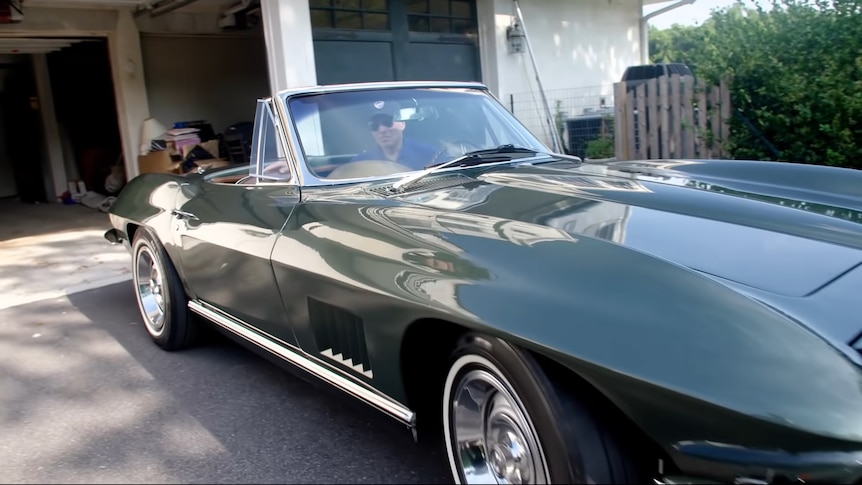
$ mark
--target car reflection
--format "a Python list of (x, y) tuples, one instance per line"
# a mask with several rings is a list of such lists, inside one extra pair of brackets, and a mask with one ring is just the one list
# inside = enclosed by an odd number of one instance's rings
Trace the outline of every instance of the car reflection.
[(636, 180), (613, 177), (604, 178), (593, 175), (573, 175), (568, 174), (550, 175), (546, 173), (539, 174), (525, 173), (491, 173), (480, 176), (478, 179), (496, 184), (501, 184), (525, 189), (549, 192), (562, 195), (581, 196), (587, 195), (592, 191), (618, 191), (641, 192), (651, 192), (648, 188)]
[(607, 166), (617, 169), (620, 167), (625, 167), (625, 169), (638, 168), (661, 170), (673, 170), (679, 167), (691, 165), (698, 165), (704, 162), (689, 160), (641, 160), (639, 161), (617, 161), (607, 163)]
[[(702, 179), (698, 180), (694, 179), (683, 171), (673, 171), (677, 168), (688, 165), (697, 165), (703, 162), (689, 161), (642, 161), (638, 162), (627, 161), (623, 162), (614, 162), (598, 166), (602, 173), (613, 171), (625, 173), (636, 173), (639, 179), (729, 195), (755, 200), (823, 215), (852, 222), (862, 223), (862, 211), (831, 204), (805, 201), (784, 196), (780, 196), (735, 188), (729, 185)], [(732, 185), (732, 181), (725, 181)]]
[(473, 187), (457, 187), (413, 195), (403, 198), (408, 202), (420, 204), (425, 206), (448, 210), (461, 211), (486, 203), (491, 193), (501, 188), (501, 186), (490, 184), (483, 184)]
[[(539, 241), (544, 239), (537, 234), (557, 236), (560, 232), (549, 232), (548, 228), (562, 231), (568, 235), (581, 234), (621, 243), (625, 241), (625, 229), (632, 209), (626, 204), (596, 200), (584, 197), (571, 197), (558, 191), (559, 184), (552, 185), (553, 190), (532, 190), (514, 194), (509, 190), (499, 190), (518, 186), (524, 176), (516, 175), (503, 182), (498, 178), (492, 183), (475, 184), (471, 187), (455, 187), (404, 198), (410, 202), (438, 208), (447, 207), (454, 211), (437, 219), (442, 224), (451, 219), (473, 218), (477, 226), (482, 226), (481, 214), (506, 214), (507, 219), (524, 222), (509, 222), (498, 226), (493, 230), (507, 232), (503, 237), (507, 240)], [(621, 190), (622, 185), (610, 185), (610, 190)], [(526, 231), (532, 234), (524, 238), (517, 234)], [(404, 222), (392, 226), (411, 225)], [(640, 192), (642, 187), (634, 187)]]
[(762, 194), (734, 189), (717, 184), (692, 180), (688, 180), (685, 184), (686, 186), (702, 190), (732, 195), (748, 199), (757, 200), (796, 209), (802, 210), (840, 219), (858, 223), (862, 223), (862, 212), (852, 209), (832, 205), (802, 201), (793, 199)]
[[(497, 277), (483, 262), (497, 259), (492, 253), (471, 253), (476, 238), (499, 241), (507, 246), (528, 248), (547, 242), (577, 243), (581, 234), (623, 243), (630, 209), (624, 204), (591, 200), (544, 192), (522, 204), (523, 210), (506, 218), (465, 211), (466, 207), (476, 208), (488, 204), (489, 210), (510, 196), (498, 190), (506, 185), (487, 184), (468, 188), (454, 187), (423, 195), (423, 204), (457, 206), (462, 210), (442, 211), (438, 208), (407, 205), (368, 205), (349, 210), (339, 205), (314, 207), (306, 220), (295, 227), (307, 235), (298, 237), (314, 254), (314, 261), (304, 257), (304, 264), (314, 264), (316, 272), (335, 275), (343, 281), (366, 288), (394, 289), (409, 299), (434, 307), (444, 307), (469, 315), (458, 298), (464, 287), (492, 281)], [(496, 201), (491, 194), (500, 194)], [(300, 252), (290, 251), (295, 257)]]
[(372, 221), (388, 227), (398, 227), (400, 232), (405, 232), (409, 234), (420, 233), (428, 235), (436, 242), (443, 241), (443, 245), (451, 241), (449, 237), (440, 236), (434, 237), (435, 234), (450, 234), (495, 239), (512, 243), (521, 246), (531, 246), (546, 241), (559, 240), (576, 241), (576, 238), (562, 230), (516, 220), (504, 219), (487, 215), (464, 212), (442, 213), (436, 210), (414, 207), (372, 207), (359, 211), (363, 216)]

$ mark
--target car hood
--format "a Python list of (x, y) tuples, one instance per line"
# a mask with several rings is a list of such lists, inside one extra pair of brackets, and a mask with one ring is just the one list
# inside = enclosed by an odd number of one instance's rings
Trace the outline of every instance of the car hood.
[[(792, 186), (742, 187), (743, 181), (725, 177), (722, 184), (713, 176), (674, 169), (633, 170), (631, 165), (592, 165), (561, 161), (555, 163), (498, 167), (466, 174), (444, 175), (452, 180), (448, 185), (435, 180), (436, 190), (421, 190), (403, 195), (403, 200), (428, 207), (486, 215), (550, 227), (573, 235), (599, 238), (652, 255), (766, 295), (796, 299), (812, 295), (862, 263), (862, 213), (853, 204), (860, 204), (855, 194), (829, 193), (803, 193)], [(750, 185), (758, 177), (744, 173)], [(740, 168), (751, 162), (738, 162)]]

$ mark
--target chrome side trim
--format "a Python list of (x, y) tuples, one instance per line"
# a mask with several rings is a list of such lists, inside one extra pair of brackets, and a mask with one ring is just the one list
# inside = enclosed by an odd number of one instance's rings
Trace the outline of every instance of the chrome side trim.
[(304, 370), (360, 400), (412, 427), (415, 426), (415, 413), (400, 403), (391, 398), (364, 387), (320, 365), (303, 355), (301, 350), (292, 346), (278, 343), (252, 330), (249, 326), (230, 317), (204, 303), (191, 301), (187, 304), (190, 310), (280, 358)]
[(373, 370), (363, 370), (362, 364), (356, 364), (352, 358), (349, 359), (344, 357), (341, 353), (334, 353), (331, 347), (319, 352), (324, 356), (330, 358), (330, 359), (352, 369), (361, 374), (373, 380)]

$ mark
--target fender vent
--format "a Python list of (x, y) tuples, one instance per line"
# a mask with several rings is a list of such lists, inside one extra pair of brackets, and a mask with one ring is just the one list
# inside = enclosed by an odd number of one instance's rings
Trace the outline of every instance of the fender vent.
[(413, 193), (422, 191), (437, 190), (454, 186), (461, 185), (472, 182), (477, 182), (473, 178), (460, 174), (449, 174), (440, 176), (430, 176), (415, 182), (407, 187), (403, 192), (399, 192), (393, 191), (392, 186), (395, 182), (368, 187), (366, 190), (377, 195), (386, 197), (402, 195), (408, 193)]
[(320, 354), (329, 360), (337, 363), (367, 378), (374, 378), (367, 349), (363, 323), (361, 319), (345, 310), (309, 297), (308, 302), (310, 321)]

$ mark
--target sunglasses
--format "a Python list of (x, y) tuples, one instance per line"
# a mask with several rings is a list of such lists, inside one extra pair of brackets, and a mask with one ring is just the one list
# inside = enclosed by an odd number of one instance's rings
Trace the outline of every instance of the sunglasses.
[(380, 114), (375, 116), (369, 123), (369, 127), (370, 131), (374, 132), (378, 130), (382, 125), (390, 129), (393, 125), (393, 115), (388, 115)]

